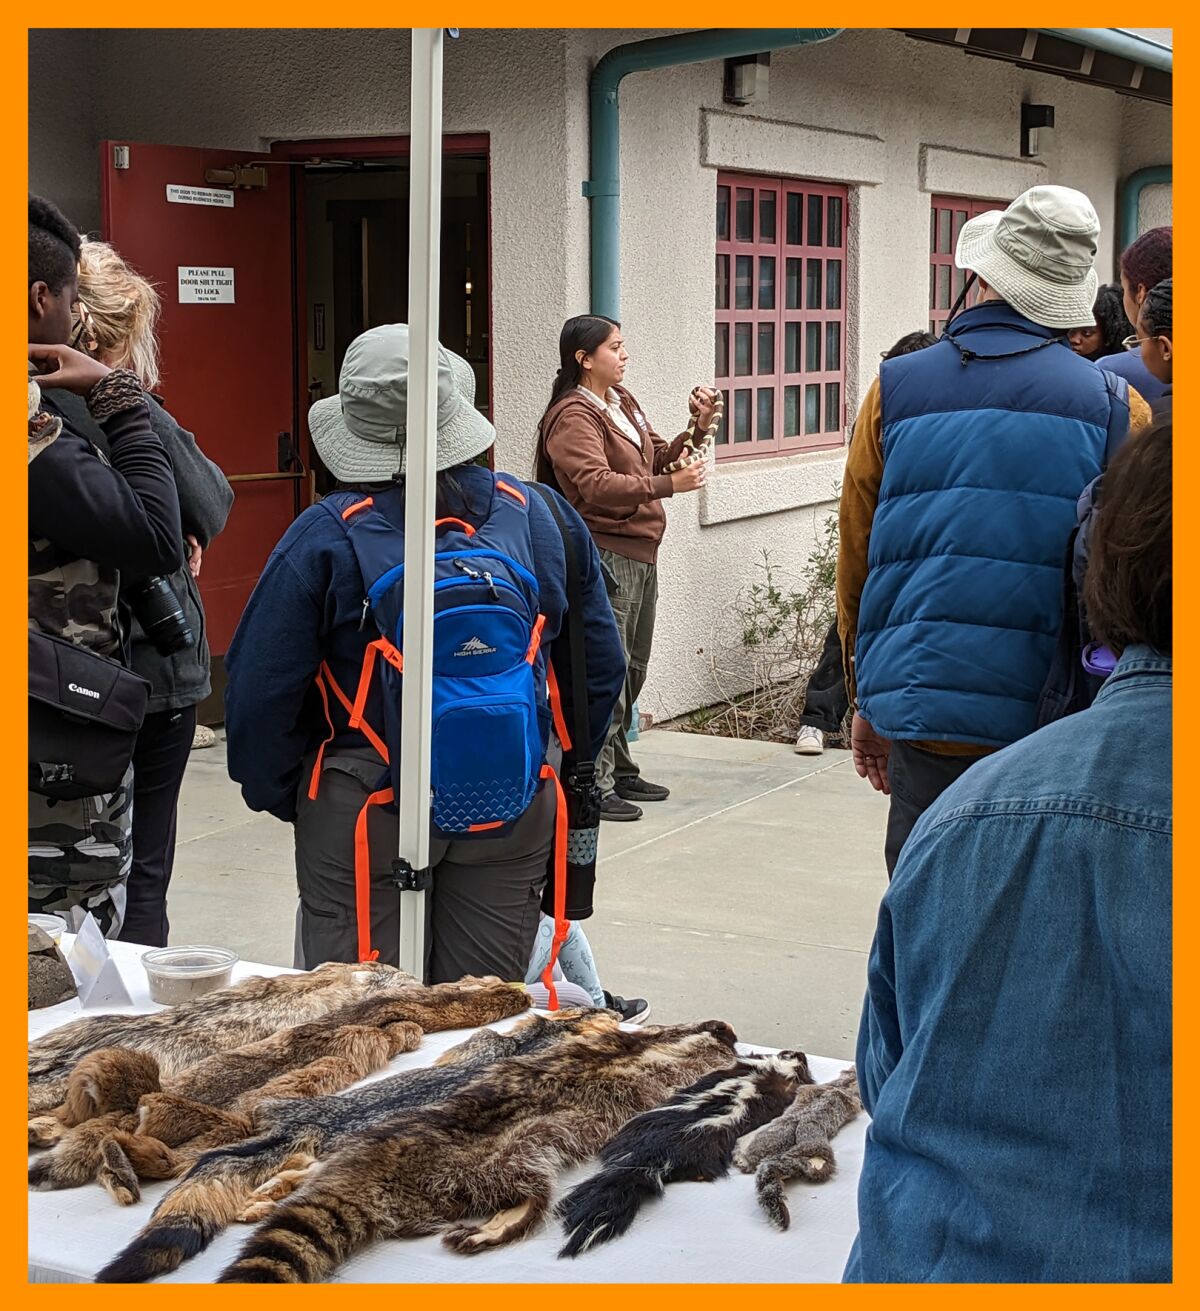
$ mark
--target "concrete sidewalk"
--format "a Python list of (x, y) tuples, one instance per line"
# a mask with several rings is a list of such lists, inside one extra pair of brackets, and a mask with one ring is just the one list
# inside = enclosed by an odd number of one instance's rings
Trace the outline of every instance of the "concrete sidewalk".
[[(643, 735), (635, 748), (646, 777), (673, 788), (669, 802), (647, 806), (642, 821), (602, 826), (595, 916), (584, 923), (605, 985), (612, 992), (648, 998), (658, 1022), (717, 1017), (729, 1020), (745, 1040), (804, 1049), (836, 1058), (851, 1059), (878, 902), (887, 884), (882, 855), (886, 802), (854, 774), (847, 751), (830, 750), (820, 757), (798, 757), (786, 746), (698, 736), (659, 730)], [(177, 857), (170, 897), (171, 941), (228, 945), (247, 959), (291, 965), (296, 900), (290, 826), (248, 812), (225, 772), (223, 742), (215, 748), (193, 753), (181, 798)]]

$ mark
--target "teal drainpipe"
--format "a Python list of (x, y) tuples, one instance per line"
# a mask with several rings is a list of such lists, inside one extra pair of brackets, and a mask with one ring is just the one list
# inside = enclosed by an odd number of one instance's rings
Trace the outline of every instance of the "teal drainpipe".
[(1151, 166), (1136, 171), (1127, 177), (1122, 188), (1120, 206), (1120, 251), (1124, 250), (1138, 237), (1139, 208), (1142, 192), (1151, 185), (1172, 184), (1172, 166)]
[(619, 84), (628, 73), (740, 56), (826, 41), (838, 36), (843, 29), (732, 29), (724, 30), (700, 30), (621, 45), (607, 52), (595, 66), (590, 79), (590, 179), (583, 184), (583, 193), (590, 201), (591, 311), (617, 320), (620, 306), (619, 283)]
[(1117, 29), (1037, 29), (1049, 35), (1057, 37), (1161, 71), (1172, 72), (1173, 64), (1173, 49), (1152, 40)]

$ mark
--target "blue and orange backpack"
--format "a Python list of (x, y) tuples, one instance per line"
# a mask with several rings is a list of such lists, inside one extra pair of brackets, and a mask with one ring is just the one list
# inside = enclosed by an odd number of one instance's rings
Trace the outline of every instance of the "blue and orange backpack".
[[(458, 518), (437, 519), (434, 583), (431, 768), (431, 836), (456, 840), (504, 835), (527, 809), (544, 780), (557, 789), (558, 830), (566, 828), (565, 804), (560, 782), (543, 758), (540, 718), (548, 709), (560, 738), (569, 746), (553, 669), (540, 643), (544, 624), (532, 551), (527, 492), (516, 478), (496, 473), (488, 515), (478, 527)], [(319, 502), (346, 530), (364, 578), (363, 626), (370, 613), (380, 634), (366, 649), (357, 689), (352, 699), (336, 682), (326, 663), (316, 679), (330, 728), (310, 778), (309, 798), (317, 795), (325, 747), (334, 735), (329, 696), (335, 696), (349, 716), (349, 726), (363, 733), (387, 771), (359, 814), (355, 837), (356, 901), (360, 960), (379, 956), (370, 941), (370, 873), (366, 818), (372, 805), (394, 806), (399, 786), (401, 695), (403, 673), (404, 490), (398, 486), (367, 497), (337, 492)], [(553, 1009), (557, 1004), (550, 978), (560, 945), (569, 930), (565, 908), (565, 834), (557, 832), (555, 844), (555, 932), (551, 960), (544, 976)], [(365, 718), (368, 697), (376, 676), (382, 692), (383, 724), (371, 726)]]

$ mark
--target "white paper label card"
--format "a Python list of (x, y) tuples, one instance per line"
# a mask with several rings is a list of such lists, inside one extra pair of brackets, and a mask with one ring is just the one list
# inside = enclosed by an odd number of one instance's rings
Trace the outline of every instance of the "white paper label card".
[(232, 190), (197, 187), (173, 184), (166, 184), (166, 198), (169, 203), (233, 208), (235, 203), (235, 194)]
[(68, 963), (76, 982), (80, 1002), (84, 1008), (103, 1006), (130, 1006), (132, 1001), (115, 962), (109, 952), (106, 941), (94, 917), (89, 912), (77, 934), (68, 959)]
[(180, 304), (205, 304), (226, 303), (231, 304), (235, 302), (235, 272), (233, 268), (197, 266), (178, 266), (178, 298)]

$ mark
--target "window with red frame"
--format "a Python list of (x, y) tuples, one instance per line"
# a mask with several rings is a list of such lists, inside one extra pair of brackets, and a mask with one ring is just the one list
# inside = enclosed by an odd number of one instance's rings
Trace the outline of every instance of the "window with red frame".
[(725, 395), (725, 416), (714, 443), (718, 460), (742, 459), (840, 445), (844, 441), (848, 196), (846, 187), (795, 180), (719, 173), (716, 222), (716, 384)]
[[(936, 336), (940, 335), (948, 319), (950, 310), (963, 290), (967, 274), (955, 266), (954, 255), (960, 231), (968, 220), (988, 211), (1007, 208), (1008, 201), (934, 196), (931, 200), (930, 236), (929, 331)], [(978, 295), (976, 281), (961, 308), (967, 308), (974, 304)]]

